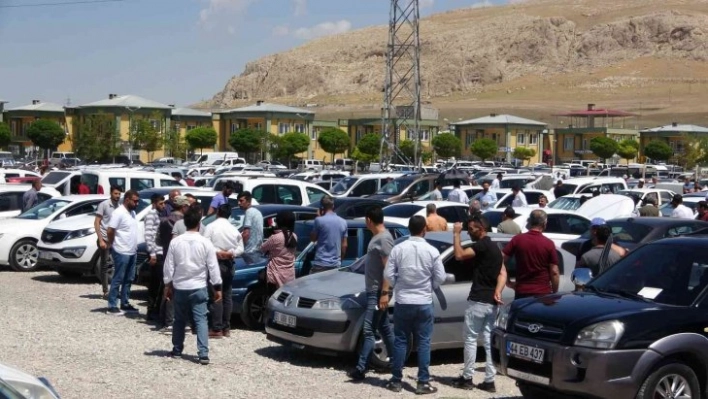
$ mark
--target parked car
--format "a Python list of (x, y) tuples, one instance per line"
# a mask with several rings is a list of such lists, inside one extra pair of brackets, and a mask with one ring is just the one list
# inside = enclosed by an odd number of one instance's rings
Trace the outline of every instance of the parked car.
[(334, 196), (339, 197), (367, 197), (375, 194), (378, 190), (389, 182), (403, 175), (402, 173), (373, 173), (371, 174), (358, 175), (346, 177), (339, 181), (331, 191)]
[(41, 377), (37, 377), (6, 365), (0, 363), (0, 397), (10, 399), (59, 399), (59, 395), (48, 379)]
[(581, 205), (581, 198), (584, 197), (588, 198), (592, 198), (592, 194), (570, 194), (555, 199), (546, 206), (551, 209), (556, 209), (560, 210), (573, 211), (577, 210)]
[[(690, 208), (695, 214), (697, 210), (697, 206), (699, 201), (705, 201), (706, 197), (696, 196), (689, 196), (691, 197), (684, 196), (682, 204)], [(671, 203), (667, 203), (659, 207), (660, 212), (662, 216), (666, 217), (670, 217), (675, 208), (671, 207)]]
[[(475, 195), (483, 190), (482, 186), (461, 185), (460, 189), (465, 192), (467, 196), (471, 199)], [(446, 201), (450, 192), (454, 189), (454, 186), (446, 186), (441, 188), (442, 199)], [(432, 190), (424, 195), (418, 198), (419, 201), (428, 201), (433, 200)]]
[[(361, 335), (366, 298), (363, 268), (366, 261), (365, 256), (348, 267), (304, 277), (288, 283), (275, 292), (268, 301), (268, 316), (266, 330), (268, 339), (296, 349), (333, 355), (356, 352), (363, 341)], [(453, 233), (426, 233), (425, 240), (440, 251), (447, 276), (445, 284), (435, 291), (434, 300), (435, 325), (431, 345), (432, 350), (459, 348), (464, 346), (462, 331), (472, 275), (472, 270), (465, 261), (456, 261), (453, 252)], [(560, 291), (570, 291), (574, 287), (570, 279), (575, 263), (575, 258), (563, 250), (558, 248), (561, 276)], [(386, 367), (389, 355), (382, 341), (378, 340), (371, 359), (372, 365), (378, 368)], [(501, 247), (510, 242), (512, 235), (490, 234), (491, 239)], [(514, 279), (516, 275), (516, 264), (513, 258), (506, 265), (509, 278)], [(508, 303), (513, 300), (514, 290), (504, 289), (503, 300)], [(462, 232), (462, 246), (467, 247), (472, 245), (467, 232)], [(397, 244), (409, 238), (404, 237), (397, 240)], [(391, 305), (395, 311), (395, 297)]]
[(616, 194), (625, 195), (634, 198), (638, 198), (637, 208), (643, 206), (642, 201), (643, 201), (649, 198), (652, 198), (656, 200), (656, 206), (660, 207), (665, 204), (670, 203), (673, 197), (676, 193), (670, 190), (646, 188), (638, 189), (640, 188), (632, 188), (634, 189), (622, 190)]
[(569, 194), (591, 194), (596, 190), (603, 194), (611, 193), (615, 194), (622, 190), (626, 190), (628, 188), (624, 179), (616, 177), (578, 177), (565, 180), (564, 179), (563, 186)]
[[(266, 288), (258, 279), (258, 273), (265, 268), (267, 261), (248, 265), (239, 257), (235, 262), (236, 270), (233, 282), (233, 313), (238, 313), (245, 325), (250, 328), (258, 328), (263, 326), (265, 309), (268, 299)], [(372, 235), (364, 222), (348, 220), (347, 224), (348, 228), (347, 251), (342, 261), (343, 266), (349, 265), (365, 254)], [(296, 277), (309, 274), (315, 254), (315, 244), (309, 242), (309, 235), (312, 229), (313, 222), (297, 222), (295, 232), (298, 237), (298, 248), (305, 248), (298, 254), (295, 264)], [(408, 228), (396, 223), (385, 222), (385, 226), (395, 239), (409, 234)]]
[(221, 191), (223, 183), (227, 180), (233, 181), (236, 186), (234, 193), (239, 193), (245, 191), (249, 191), (259, 204), (307, 205), (312, 202), (318, 201), (325, 195), (329, 195), (329, 192), (314, 184), (299, 180), (268, 177), (229, 176), (225, 176), (215, 181), (214, 190)]
[[(556, 200), (552, 191), (548, 191), (533, 189), (522, 189), (522, 193), (525, 195), (528, 206), (533, 207), (537, 206), (539, 202), (539, 198), (543, 195), (550, 201)], [(504, 209), (513, 204), (514, 196), (512, 189), (501, 189), (496, 191), (496, 193), (498, 200), (493, 206), (493, 208)]]
[[(6, 185), (0, 185), (0, 219), (4, 219), (17, 216), (21, 213), (22, 203), (22, 198), (25, 193), (26, 192), (31, 189), (31, 185), (23, 184), (8, 184)], [(61, 196), (62, 195), (51, 187), (42, 187), (37, 195), (38, 199), (38, 202), (43, 202), (48, 199)]]
[(492, 355), (499, 372), (515, 380), (524, 398), (590, 397), (597, 398), (700, 398), (705, 396), (705, 388), (708, 381), (708, 340), (705, 328), (708, 324), (707, 305), (708, 267), (707, 236), (665, 239), (641, 246), (588, 283), (579, 271), (575, 281), (585, 285), (583, 291), (514, 301), (500, 309), (492, 339)]
[(434, 189), (435, 183), (440, 174), (417, 174), (413, 173), (402, 176), (391, 181), (382, 187), (368, 198), (383, 200), (393, 203), (415, 200)]
[(3, 220), (0, 224), (0, 265), (9, 265), (14, 271), (33, 271), (37, 269), (39, 253), (37, 243), (40, 239), (42, 232), (47, 225), (54, 221), (95, 212), (99, 203), (109, 197), (102, 195), (74, 195), (63, 197), (51, 198), (15, 217)]
[(448, 226), (448, 230), (452, 231), (454, 223), (464, 221), (468, 217), (469, 205), (455, 202), (441, 201), (415, 201), (413, 202), (404, 202), (390, 205), (383, 209), (385, 220), (401, 224), (407, 227), (410, 217), (417, 215), (426, 217), (426, 207), (430, 202), (436, 205), (438, 215), (444, 218), (447, 222)]
[[(672, 237), (676, 237), (689, 234), (708, 227), (708, 222), (687, 219), (656, 217), (632, 217), (628, 218), (620, 218), (607, 221), (607, 225), (611, 228), (615, 243), (626, 249), (631, 251), (643, 244), (652, 242), (663, 238)], [(562, 248), (576, 256), (584, 242), (590, 239), (590, 232), (588, 231), (576, 239), (570, 240), (562, 244)]]
[[(353, 219), (366, 217), (365, 216), (367, 209), (373, 206), (379, 206), (383, 208), (392, 204), (385, 201), (366, 198), (348, 197), (334, 197), (334, 212), (339, 216), (345, 219)], [(316, 201), (308, 206), (318, 209), (321, 207), (321, 201)]]

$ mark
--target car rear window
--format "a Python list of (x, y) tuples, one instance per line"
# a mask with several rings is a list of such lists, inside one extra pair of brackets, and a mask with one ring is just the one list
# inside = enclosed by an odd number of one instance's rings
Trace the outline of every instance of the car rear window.
[(419, 205), (409, 204), (402, 205), (396, 205), (390, 206), (383, 208), (383, 212), (385, 217), (409, 218), (419, 211), (423, 209), (423, 206)]
[(47, 185), (52, 184), (56, 184), (60, 182), (72, 173), (68, 172), (52, 171), (46, 175), (42, 178), (42, 183)]

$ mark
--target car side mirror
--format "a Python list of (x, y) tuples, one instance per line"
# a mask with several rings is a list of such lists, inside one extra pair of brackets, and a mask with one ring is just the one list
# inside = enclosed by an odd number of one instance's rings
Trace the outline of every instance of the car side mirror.
[(455, 275), (453, 274), (447, 273), (445, 277), (444, 284), (453, 284), (456, 282)]
[(587, 268), (577, 268), (572, 272), (571, 277), (571, 281), (577, 286), (584, 286), (588, 284), (593, 278), (593, 273), (591, 269)]

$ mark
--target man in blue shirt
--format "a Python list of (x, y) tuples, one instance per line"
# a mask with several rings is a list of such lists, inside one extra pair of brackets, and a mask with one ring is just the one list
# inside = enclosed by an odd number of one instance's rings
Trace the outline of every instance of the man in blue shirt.
[(310, 237), (312, 242), (316, 242), (316, 250), (315, 257), (312, 263), (311, 274), (336, 268), (341, 266), (341, 261), (345, 254), (347, 249), (347, 224), (345, 220), (334, 213), (334, 201), (328, 194), (321, 199), (320, 216), (315, 219), (313, 229)]
[(241, 230), (244, 246), (244, 251), (242, 257), (247, 264), (253, 264), (259, 262), (263, 259), (260, 249), (263, 242), (263, 217), (260, 211), (256, 209), (252, 206), (252, 194), (248, 191), (244, 191), (238, 195), (238, 206), (245, 212), (243, 224)]
[(474, 196), (473, 199), (476, 199), (480, 201), (482, 211), (485, 211), (489, 209), (497, 202), (497, 198), (495, 192), (490, 190), (490, 182), (486, 181), (482, 183), (483, 190)]
[(222, 193), (218, 194), (214, 196), (210, 205), (207, 215), (210, 215), (216, 212), (219, 207), (224, 204), (228, 204), (228, 199), (233, 193), (235, 189), (235, 184), (231, 181), (226, 181), (223, 186)]

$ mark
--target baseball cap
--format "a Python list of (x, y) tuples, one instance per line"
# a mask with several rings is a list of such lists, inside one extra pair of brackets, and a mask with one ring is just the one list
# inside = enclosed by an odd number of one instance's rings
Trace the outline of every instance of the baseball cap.
[(176, 197), (175, 197), (173, 201), (174, 202), (176, 206), (186, 206), (190, 205), (189, 199), (185, 196), (181, 195)]
[(591, 227), (597, 227), (602, 226), (606, 224), (606, 221), (602, 218), (598, 217), (591, 219)]

